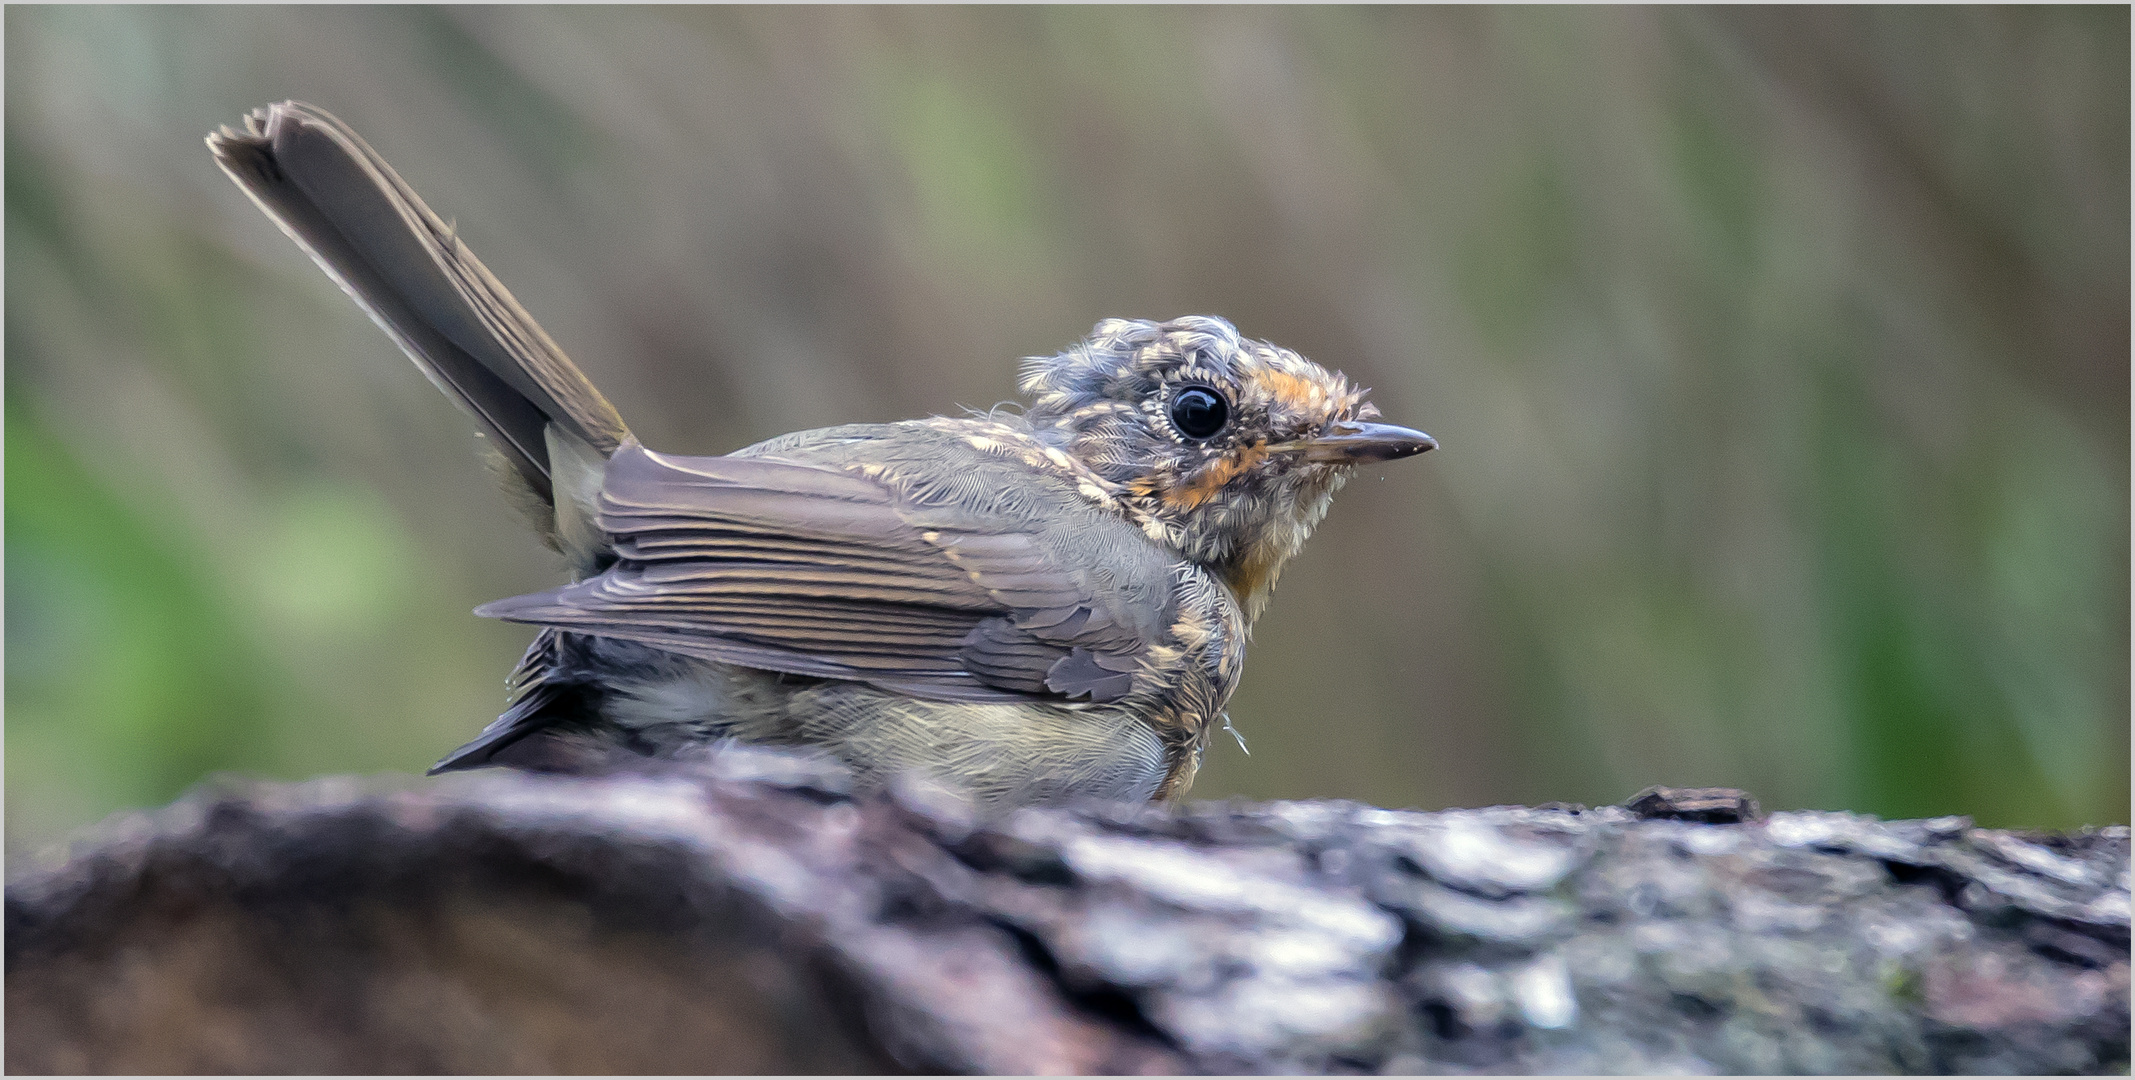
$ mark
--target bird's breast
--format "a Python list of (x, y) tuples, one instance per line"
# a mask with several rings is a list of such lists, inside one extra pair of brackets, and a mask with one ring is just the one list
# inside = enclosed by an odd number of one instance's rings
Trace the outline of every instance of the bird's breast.
[(1158, 797), (1177, 797), (1190, 787), (1200, 756), (1242, 674), (1248, 633), (1244, 613), (1229, 586), (1202, 567), (1182, 562), (1177, 569), (1176, 616), (1168, 629), (1166, 645), (1152, 650), (1150, 687), (1154, 690), (1144, 707), (1144, 717), (1166, 744), (1168, 769)]

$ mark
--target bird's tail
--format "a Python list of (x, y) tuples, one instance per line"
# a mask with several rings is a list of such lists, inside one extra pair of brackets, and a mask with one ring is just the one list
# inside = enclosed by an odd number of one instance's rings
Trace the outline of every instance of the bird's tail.
[(243, 132), (226, 127), (206, 138), (219, 166), (379, 324), (438, 387), (475, 417), (506, 465), (506, 481), (520, 488), (546, 539), (575, 558), (589, 557), (590, 504), (604, 460), (632, 436), (616, 410), (455, 234), (360, 136), (334, 116), (308, 104), (288, 100), (248, 114)]

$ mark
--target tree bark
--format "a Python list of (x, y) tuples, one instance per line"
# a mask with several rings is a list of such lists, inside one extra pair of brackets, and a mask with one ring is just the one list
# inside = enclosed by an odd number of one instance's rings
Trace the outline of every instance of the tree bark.
[(300, 785), (230, 784), (103, 826), (65, 858), (17, 876), (6, 898), (6, 1063), (9, 1072), (1419, 1072), (2127, 1072), (2129, 1049), (2129, 832), (2122, 826), (2049, 837), (1977, 829), (1961, 818), (1886, 823), (1847, 813), (1787, 812), (1731, 825), (1645, 817), (1624, 808), (1514, 807), (1420, 813), (1333, 802), (1094, 805), (981, 819), (951, 795), (914, 785), (856, 797), (841, 769), (807, 757), (743, 748), (656, 772), (579, 779), (496, 772), (416, 785), (332, 778)]

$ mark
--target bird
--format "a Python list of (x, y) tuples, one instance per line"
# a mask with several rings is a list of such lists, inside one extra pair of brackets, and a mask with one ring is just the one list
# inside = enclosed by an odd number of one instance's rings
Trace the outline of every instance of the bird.
[(285, 100), (207, 136), (217, 165), (360, 306), (446, 395), (473, 416), (507, 492), (571, 572), (566, 585), (481, 606), (475, 614), (539, 628), (508, 682), (507, 709), (431, 773), (494, 765), (567, 774), (690, 755), (731, 741), (812, 748), (843, 761), (864, 784), (917, 775), (993, 808), (1087, 799), (1172, 800), (1188, 791), (1242, 671), (1248, 637), (1279, 576), (1356, 466), (1418, 455), (1437, 446), (1427, 433), (1381, 422), (1364, 389), (1290, 350), (1242, 336), (1225, 318), (1103, 319), (1082, 342), (1021, 364), (1022, 408), (793, 432), (720, 456), (665, 455), (641, 446), (613, 407), (456, 234), (354, 130), (317, 106)]

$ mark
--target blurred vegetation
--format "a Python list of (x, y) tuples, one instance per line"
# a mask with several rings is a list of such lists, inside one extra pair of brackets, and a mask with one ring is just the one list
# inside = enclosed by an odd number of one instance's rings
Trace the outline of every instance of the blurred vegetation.
[(1214, 744), (1196, 795), (1335, 796), (1414, 806), (1621, 798), (1647, 783), (1739, 785), (1778, 805), (2056, 827), (2127, 819), (2129, 799), (2129, 16), (2127, 8), (436, 8), (12, 6), (6, 16), (6, 771), (8, 848), (17, 851), (119, 807), (160, 803), (216, 769), (280, 776), (424, 767), (492, 717), (526, 630), (471, 618), (475, 603), (552, 585), (559, 571), (490, 489), (464, 420), (212, 166), (200, 137), (268, 100), (309, 99), (355, 124), (466, 237), (659, 449), (712, 454), (795, 428), (922, 415), (1012, 398), (1014, 359), (1064, 347), (1101, 317), (1215, 313), (1372, 384), (1385, 415), (1439, 436), (1441, 452), (1361, 475), (1277, 592), (1232, 711), (1255, 753)]

